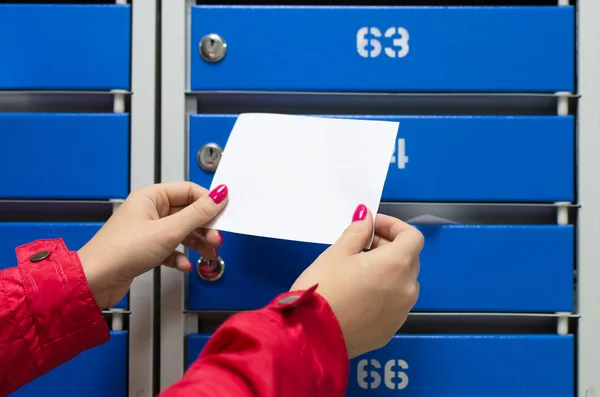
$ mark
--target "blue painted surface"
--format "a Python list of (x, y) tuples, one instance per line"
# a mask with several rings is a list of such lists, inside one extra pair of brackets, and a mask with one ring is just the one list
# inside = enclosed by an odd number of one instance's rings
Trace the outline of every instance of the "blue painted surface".
[(84, 352), (72, 360), (42, 376), (13, 393), (9, 397), (36, 397), (40, 396), (53, 397), (75, 396), (98, 397), (127, 397), (127, 391), (128, 374), (127, 367), (128, 341), (127, 332), (122, 331), (118, 332), (111, 332), (111, 340), (105, 344)]
[[(359, 7), (221, 6), (196, 6), (192, 8), (191, 73), (191, 90), (212, 90), (305, 91), (444, 92), (541, 92), (574, 91), (574, 47), (575, 19), (573, 6), (497, 7)], [(227, 41), (227, 55), (218, 63), (204, 62), (198, 50), (199, 41), (208, 33), (219, 33)], [(393, 40), (402, 40), (397, 33), (388, 38), (384, 37), (388, 28), (405, 28), (408, 34), (408, 52), (404, 57), (402, 45), (395, 46)], [(364, 40), (378, 39), (378, 44), (361, 44), (358, 39), (360, 28), (378, 28), (381, 38), (366, 34)], [(386, 46), (396, 57), (386, 56)], [(366, 58), (360, 55), (358, 48), (364, 49)], [(374, 58), (377, 47), (382, 48)]]
[[(351, 360), (349, 383), (346, 397), (376, 396), (381, 397), (402, 395), (406, 397), (440, 396), (451, 397), (529, 397), (533, 395), (549, 397), (574, 397), (574, 341), (572, 336), (544, 335), (397, 335), (383, 348)], [(188, 366), (194, 361), (208, 340), (209, 335), (189, 335), (187, 349), (187, 362)]]
[(0, 4), (0, 90), (91, 90), (130, 89), (131, 13), (131, 5), (68, 5), (62, 4), (42, 5), (20, 4)]
[[(69, 250), (78, 250), (89, 241), (102, 226), (103, 223), (23, 223), (0, 222), (0, 269), (16, 266), (17, 262), (15, 252), (15, 248), (21, 245), (40, 239), (47, 239), (62, 238), (67, 246)], [(128, 294), (114, 308), (128, 309)]]
[(81, 114), (45, 113), (0, 113), (0, 199), (106, 199), (125, 198), (129, 190), (129, 114), (103, 114), (99, 113)]
[[(464, 311), (499, 312), (540, 312), (573, 311), (574, 230), (572, 226), (541, 225), (537, 226), (444, 225), (444, 226), (419, 226), (425, 238), (425, 245), (421, 255), (420, 296), (414, 310), (447, 312)], [(223, 232), (223, 245), (218, 251), (225, 263), (225, 272), (222, 278), (213, 282), (202, 280), (194, 270), (189, 277), (188, 308), (194, 310), (242, 310), (262, 307), (278, 295), (288, 290), (300, 273), (316, 259), (327, 246), (264, 238)], [(197, 263), (198, 254), (190, 251), (191, 263)]]
[[(404, 142), (404, 154), (409, 158), (403, 169), (399, 167), (399, 162), (390, 163), (388, 174), (381, 201), (549, 202), (574, 200), (574, 142), (575, 138), (573, 116), (508, 117), (504, 116), (443, 116), (365, 116), (355, 116), (355, 118), (399, 121), (398, 143)], [(190, 180), (209, 188), (214, 174), (201, 170), (196, 161), (198, 150), (206, 143), (214, 142), (224, 147), (237, 118), (237, 115), (192, 115), (190, 121)], [(399, 159), (398, 151), (401, 146), (397, 144), (395, 156)]]

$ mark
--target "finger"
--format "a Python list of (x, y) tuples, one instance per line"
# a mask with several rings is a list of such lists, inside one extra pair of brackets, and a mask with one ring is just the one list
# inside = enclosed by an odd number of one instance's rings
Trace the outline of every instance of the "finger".
[(413, 273), (416, 276), (418, 276), (420, 272), (420, 258), (416, 258), (418, 259), (411, 264), (411, 269)]
[(412, 226), (394, 217), (382, 214), (377, 214), (375, 221), (375, 232), (376, 234), (386, 238), (387, 240), (392, 241), (402, 232), (407, 229), (412, 228)]
[(194, 183), (181, 181), (183, 182), (171, 182), (155, 185), (165, 196), (168, 200), (170, 207), (184, 206), (184, 207), (196, 201), (202, 197), (208, 195), (208, 190)]
[(158, 221), (163, 223), (163, 227), (173, 230), (181, 241), (195, 230), (204, 226), (223, 210), (227, 202), (228, 190), (226, 185), (219, 185), (208, 194), (201, 197), (185, 208), (172, 215), (170, 215)]
[(218, 230), (212, 229), (199, 228), (189, 234), (191, 235), (187, 236), (200, 240), (204, 245), (214, 248), (218, 248), (222, 246), (223, 240), (221, 233)]
[(202, 237), (197, 235), (191, 234), (183, 240), (182, 244), (191, 249), (197, 252), (204, 257), (210, 259), (216, 258), (218, 254), (215, 248), (207, 244), (206, 240)]
[(207, 190), (200, 186), (191, 182), (170, 182), (153, 185), (145, 189), (146, 194), (153, 202), (158, 211), (160, 217), (167, 216), (172, 213), (172, 208), (185, 208), (202, 197), (207, 195)]
[(415, 228), (410, 226), (395, 236), (395, 239), (388, 244), (381, 245), (365, 254), (369, 255), (375, 261), (385, 263), (396, 263), (401, 258), (413, 258), (419, 255), (423, 247), (424, 241), (423, 234)]
[(181, 252), (175, 251), (164, 261), (164, 265), (184, 272), (188, 272), (192, 270), (192, 266), (188, 258)]
[[(200, 228), (195, 230), (192, 234), (196, 233), (200, 236), (204, 237), (206, 239), (206, 243), (212, 247), (217, 248), (221, 246), (223, 242), (222, 234), (217, 230), (213, 229)], [(171, 207), (170, 215), (174, 214), (180, 211), (186, 207)]]
[(391, 241), (386, 238), (381, 236), (377, 234), (375, 234), (371, 247), (371, 250), (375, 249), (386, 244), (389, 244)]
[(332, 247), (333, 249), (340, 250), (348, 254), (355, 254), (361, 252), (369, 242), (372, 236), (373, 225), (372, 216), (370, 212), (365, 205), (361, 204), (355, 209), (352, 219), (352, 223), (348, 226), (340, 237)]
[(223, 239), (221, 233), (217, 230), (213, 229), (199, 228), (201, 229), (196, 229), (195, 233), (204, 238), (206, 242), (206, 244), (210, 246), (215, 248), (219, 248), (223, 243)]

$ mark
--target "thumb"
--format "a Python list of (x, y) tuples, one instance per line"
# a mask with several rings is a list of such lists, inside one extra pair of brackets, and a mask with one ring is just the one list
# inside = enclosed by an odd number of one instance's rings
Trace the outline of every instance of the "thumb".
[(343, 233), (333, 246), (337, 250), (343, 251), (349, 254), (355, 254), (361, 252), (366, 246), (372, 238), (373, 228), (372, 214), (365, 205), (361, 204), (356, 207), (352, 218), (352, 222)]
[(212, 190), (209, 194), (201, 197), (186, 207), (176, 213), (162, 219), (163, 227), (177, 232), (178, 237), (183, 241), (191, 232), (198, 228), (202, 227), (214, 219), (224, 208), (228, 200), (228, 189), (226, 185), (219, 185)]

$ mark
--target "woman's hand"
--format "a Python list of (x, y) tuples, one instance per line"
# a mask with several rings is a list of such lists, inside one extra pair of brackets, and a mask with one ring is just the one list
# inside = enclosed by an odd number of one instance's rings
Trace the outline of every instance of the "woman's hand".
[(212, 258), (217, 256), (216, 249), (223, 243), (219, 231), (203, 229), (204, 225), (215, 217), (226, 205), (228, 191), (226, 185), (219, 186), (209, 193), (204, 188), (189, 182), (174, 182), (154, 185), (132, 192), (120, 207), (93, 238), (82, 248), (78, 251), (89, 286), (101, 308), (108, 308), (119, 302), (127, 292), (134, 278), (162, 264), (184, 271), (189, 271), (193, 268), (186, 256), (174, 250), (181, 244), (199, 252), (203, 257)]
[(423, 235), (415, 228), (395, 218), (378, 214), (375, 220), (375, 237), (370, 251), (362, 252), (372, 235), (372, 216), (364, 205), (359, 205), (356, 210), (351, 224), (336, 243), (329, 248), (309, 267), (300, 276), (290, 290), (305, 290), (318, 283), (317, 292), (327, 300), (337, 318), (343, 333), (350, 358), (354, 357), (381, 347), (388, 343), (405, 322), (409, 312), (416, 302), (419, 294), (419, 283), (417, 279), (420, 268), (419, 256), (424, 243)]

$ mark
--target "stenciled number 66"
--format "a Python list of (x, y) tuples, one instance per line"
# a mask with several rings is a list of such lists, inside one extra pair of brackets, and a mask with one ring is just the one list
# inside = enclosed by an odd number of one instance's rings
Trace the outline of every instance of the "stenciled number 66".
[[(363, 389), (378, 389), (381, 385), (381, 374), (382, 364), (377, 359), (361, 359), (357, 365), (357, 384)], [(401, 390), (407, 387), (409, 380), (408, 376), (403, 370), (408, 369), (408, 363), (403, 360), (395, 360), (393, 359), (386, 362), (383, 368), (384, 385), (389, 389), (394, 390)], [(372, 369), (369, 371), (365, 370), (368, 364)]]

